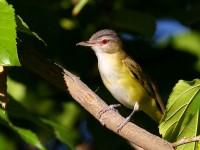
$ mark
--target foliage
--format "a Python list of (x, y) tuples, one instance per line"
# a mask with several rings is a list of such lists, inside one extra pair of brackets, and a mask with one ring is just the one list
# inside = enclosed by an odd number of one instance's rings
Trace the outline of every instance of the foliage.
[(34, 36), (39, 40), (41, 41), (46, 45), (45, 41), (42, 40), (38, 35), (38, 34), (30, 30), (28, 26), (18, 14), (16, 17), (17, 31), (21, 32)]
[(0, 23), (0, 34), (0, 64), (6, 66), (20, 65), (16, 51), (17, 51), (16, 44), (16, 30), (15, 32), (16, 24), (14, 15), (14, 10), (11, 5), (8, 5), (6, 1), (4, 1), (4, 0), (0, 2)]
[[(160, 1), (156, 1), (136, 0), (132, 1), (124, 0), (108, 1), (102, 0), (93, 1), (83, 0), (52, 0), (42, 1), (20, 0), (0, 0), (0, 64), (6, 66), (20, 66), (17, 54), (17, 45), (23, 44), (27, 44), (32, 48), (75, 73), (93, 89), (101, 97), (109, 104), (116, 103), (113, 98), (105, 88), (100, 80), (96, 64), (96, 59), (92, 51), (79, 47), (75, 47), (76, 43), (89, 38), (91, 34), (100, 29), (107, 28), (111, 28), (118, 31), (123, 40), (124, 47), (129, 54), (133, 56), (157, 84), (160, 92), (166, 103), (172, 88), (179, 79), (189, 80), (194, 80), (192, 82), (179, 81), (174, 88), (167, 105), (167, 109), (160, 126), (160, 131), (164, 138), (172, 142), (185, 136), (193, 136), (199, 134), (198, 128), (198, 115), (199, 105), (198, 100), (199, 79), (194, 79), (199, 77), (199, 64), (200, 60), (199, 53), (200, 46), (198, 41), (200, 36), (199, 30), (200, 18), (199, 14), (200, 2), (187, 0), (183, 1), (179, 0), (171, 1), (166, 0)], [(72, 149), (79, 143), (95, 144), (99, 149), (129, 149), (130, 147), (119, 137), (108, 131), (76, 104), (70, 96), (63, 93), (54, 87), (50, 85), (27, 69), (20, 67), (8, 67), (8, 74), (9, 76), (7, 84), (10, 97), (6, 114), (1, 111), (0, 122), (0, 148), (6, 147), (9, 140), (10, 150), (22, 149), (25, 142), (41, 149), (52, 147), (56, 145), (53, 141), (59, 141), (57, 145), (64, 143), (66, 149), (66, 145)], [(158, 133), (157, 125), (141, 112), (137, 112), (133, 119), (135, 123), (153, 133)], [(160, 32), (161, 25), (157, 22), (161, 19), (175, 20), (184, 27), (173, 25), (173, 29), (165, 22)], [(129, 113), (128, 110), (122, 107), (119, 112), (124, 116)], [(188, 132), (188, 128), (197, 130)], [(195, 117), (189, 118), (191, 112)], [(85, 125), (90, 129), (89, 133)], [(86, 120), (87, 124), (82, 124)]]
[[(177, 83), (173, 90), (172, 94), (170, 96), (169, 101), (168, 99), (167, 109), (161, 121), (159, 128), (163, 138), (171, 142), (179, 140), (185, 137), (193, 137), (198, 136), (199, 132), (199, 116), (200, 100), (199, 102), (200, 94), (200, 80), (197, 79), (190, 82), (188, 82), (181, 80)], [(176, 149), (186, 149), (184, 150), (191, 149), (199, 149), (198, 145), (199, 144), (194, 142), (189, 144), (180, 146)]]

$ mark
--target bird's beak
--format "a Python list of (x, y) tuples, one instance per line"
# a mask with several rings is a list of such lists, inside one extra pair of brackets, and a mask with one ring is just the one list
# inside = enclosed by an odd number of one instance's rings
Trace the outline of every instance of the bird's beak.
[(86, 46), (91, 47), (96, 43), (94, 43), (90, 41), (84, 41), (77, 43), (76, 46), (80, 45), (81, 46)]

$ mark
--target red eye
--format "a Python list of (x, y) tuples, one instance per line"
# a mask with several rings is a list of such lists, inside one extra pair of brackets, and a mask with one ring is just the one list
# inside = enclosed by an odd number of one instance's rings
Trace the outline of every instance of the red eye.
[(108, 42), (108, 40), (106, 39), (104, 39), (100, 42), (103, 44), (107, 44)]

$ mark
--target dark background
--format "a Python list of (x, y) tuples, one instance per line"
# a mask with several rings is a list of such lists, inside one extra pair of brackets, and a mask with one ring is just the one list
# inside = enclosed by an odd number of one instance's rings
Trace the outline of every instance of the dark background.
[[(88, 40), (92, 34), (101, 29), (107, 28), (116, 30), (122, 38), (125, 50), (137, 61), (156, 84), (162, 97), (166, 103), (174, 85), (181, 79), (188, 80), (192, 80), (199, 77), (200, 41), (200, 36), (199, 32), (200, 28), (200, 2), (196, 0), (192, 1), (186, 0), (123, 0), (107, 1), (103, 0), (89, 1), (77, 15), (72, 15), (73, 9), (79, 0), (8, 0), (9, 3), (13, 5), (16, 13), (25, 21), (32, 31), (36, 32), (47, 44), (47, 47), (40, 41), (34, 37), (18, 32), (18, 44), (25, 43), (46, 57), (51, 59), (75, 74), (103, 99), (109, 104), (117, 103), (103, 85), (98, 72), (96, 56), (91, 49), (82, 47), (76, 47), (76, 43), (84, 40)], [(60, 124), (77, 132), (78, 136), (77, 144), (85, 143), (89, 145), (89, 148), (98, 149), (131, 149), (126, 141), (105, 128), (72, 99), (71, 96), (64, 93), (51, 85), (44, 80), (25, 68), (21, 67), (14, 67), (9, 69), (8, 73), (12, 83), (16, 88), (18, 95), (12, 90), (8, 92), (25, 107), (28, 111), (37, 116), (47, 118)], [(54, 138), (49, 138), (47, 133), (32, 125), (26, 120), (21, 121), (13, 117), (13, 121), (20, 126), (30, 128), (38, 134), (49, 149), (66, 149), (68, 148)], [(9, 137), (8, 144), (12, 143), (11, 150), (18, 149), (32, 149), (15, 135), (3, 126), (0, 129), (3, 140), (0, 139), (0, 143), (5, 139)], [(133, 120), (138, 125), (155, 134), (158, 134), (157, 124), (142, 112), (139, 112), (134, 115)], [(127, 116), (132, 111), (122, 107), (118, 109), (123, 116)]]

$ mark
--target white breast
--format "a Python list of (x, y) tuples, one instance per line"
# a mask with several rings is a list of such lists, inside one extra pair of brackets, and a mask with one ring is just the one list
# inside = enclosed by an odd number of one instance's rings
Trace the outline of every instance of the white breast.
[(116, 57), (115, 54), (99, 53), (97, 53), (98, 61), (98, 65), (100, 73), (102, 79), (104, 84), (111, 93), (118, 101), (124, 105), (129, 108), (133, 108), (134, 104), (134, 101), (130, 99), (128, 92), (126, 87), (124, 87), (124, 84), (119, 82), (123, 82), (127, 79), (123, 79), (123, 68), (119, 68), (119, 65), (116, 64), (116, 65), (112, 63), (120, 63), (116, 61), (120, 61), (121, 60), (114, 61), (115, 59), (109, 57)]

